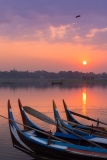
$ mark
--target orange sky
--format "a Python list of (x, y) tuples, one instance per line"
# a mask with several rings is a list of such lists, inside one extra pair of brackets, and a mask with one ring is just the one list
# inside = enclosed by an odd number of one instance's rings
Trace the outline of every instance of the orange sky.
[[(66, 43), (60, 44), (62, 43), (54, 44), (50, 44), (44, 41), (40, 42), (26, 42), (20, 41), (22, 42), (15, 41), (17, 42), (11, 41), (7, 41), (5, 42), (1, 42), (0, 49), (0, 54), (1, 52), (0, 59), (0, 66), (1, 70), (8, 70), (8, 71), (15, 68), (17, 70), (30, 70), (28, 71), (42, 70), (58, 72), (58, 71), (63, 70), (67, 71), (70, 70), (74, 71), (91, 72), (91, 71), (99, 73), (99, 72), (106, 71), (106, 69), (104, 65), (104, 62), (106, 65), (106, 61), (107, 57), (106, 51), (102, 50), (104, 51), (94, 49), (90, 46), (77, 45)], [(85, 66), (81, 63), (85, 60), (87, 61), (87, 65)]]
[[(66, 4), (65, 0), (57, 1), (44, 0), (38, 1), (32, 1), (32, 3), (28, 0), (18, 0), (18, 4), (16, 1), (5, 1), (1, 0), (0, 3), (0, 71), (9, 71), (14, 69), (22, 71), (32, 71), (43, 70), (51, 72), (68, 71), (72, 71), (93, 72), (98, 73), (107, 72), (107, 16), (107, 0), (100, 1), (96, 0), (89, 0), (91, 1), (82, 0), (82, 1), (68, 0)], [(87, 65), (83, 67), (82, 63), (85, 59), (87, 61)], [(80, 15), (80, 17), (76, 18), (77, 15)]]
[[(0, 13), (0, 71), (9, 71), (15, 68), (16, 70), (25, 71), (25, 70), (32, 71), (42, 70), (49, 71), (57, 72), (62, 71), (73, 71), (92, 72), (99, 73), (103, 72), (107, 72), (107, 22), (106, 18), (107, 12), (107, 0), (100, 1), (96, 0), (92, 0), (88, 1), (84, 0), (80, 1), (74, 0), (67, 0), (69, 1), (62, 0), (62, 2), (55, 0), (54, 1), (46, 0), (37, 1), (33, 0), (32, 3), (28, 0), (18, 0), (18, 4), (16, 1), (11, 1), (11, 3), (7, 0), (6, 3), (2, 0), (0, 2), (1, 8)], [(87, 61), (87, 65), (83, 67), (82, 63), (85, 59)], [(81, 15), (79, 18), (75, 18), (78, 14)]]

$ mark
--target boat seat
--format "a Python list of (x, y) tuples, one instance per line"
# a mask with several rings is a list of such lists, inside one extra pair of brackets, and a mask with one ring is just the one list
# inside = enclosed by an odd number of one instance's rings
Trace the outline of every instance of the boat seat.
[(25, 132), (23, 132), (30, 136), (37, 136), (36, 131), (34, 130), (30, 130)]

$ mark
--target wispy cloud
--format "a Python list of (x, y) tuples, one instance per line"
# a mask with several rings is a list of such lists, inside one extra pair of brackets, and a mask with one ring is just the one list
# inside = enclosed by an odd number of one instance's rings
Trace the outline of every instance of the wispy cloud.
[(56, 27), (50, 26), (51, 38), (53, 39), (58, 38), (61, 39), (59, 38), (64, 38), (65, 34), (66, 36), (67, 29), (71, 26), (69, 25), (62, 26), (62, 25), (58, 27)]
[(103, 29), (94, 28), (96, 29), (91, 29), (89, 34), (88, 34), (85, 36), (90, 38), (93, 37), (98, 33), (103, 32), (107, 32), (107, 28), (101, 28)]
[[(67, 3), (65, 0), (61, 0), (61, 2), (56, 0), (52, 1), (48, 0), (32, 0), (32, 4), (30, 0), (17, 0), (19, 1), (11, 0), (0, 0), (0, 6), (2, 6), (0, 9), (0, 37), (9, 37), (7, 38), (11, 40), (30, 41), (39, 41), (43, 40), (49, 43), (61, 43), (65, 42), (75, 44), (88, 44), (92, 45), (96, 43), (97, 44), (99, 48), (99, 43), (102, 44), (102, 42), (106, 43), (107, 39), (105, 35), (107, 31), (107, 23), (106, 19), (107, 11), (106, 7), (107, 5), (107, 0), (103, 0), (103, 4), (100, 0), (91, 0), (87, 2), (86, 0), (79, 1), (75, 0), (67, 0)], [(78, 14), (81, 14), (81, 17), (77, 19), (74, 17)]]
[(0, 19), (0, 25), (6, 24), (4, 25), (8, 24), (7, 25), (11, 23), (11, 21), (9, 20)]

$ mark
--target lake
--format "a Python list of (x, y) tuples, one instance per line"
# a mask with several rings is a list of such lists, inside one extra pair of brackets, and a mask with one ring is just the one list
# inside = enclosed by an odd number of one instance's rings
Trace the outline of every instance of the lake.
[[(69, 109), (76, 112), (96, 119), (98, 118), (102, 121), (107, 122), (107, 85), (70, 85), (66, 86), (62, 85), (54, 85), (52, 86), (51, 84), (46, 86), (45, 85), (33, 86), (16, 86), (12, 85), (8, 86), (9, 85), (0, 86), (0, 115), (2, 115), (6, 117), (8, 116), (7, 111), (7, 102), (9, 98), (10, 100), (15, 120), (20, 122), (21, 123), (22, 123), (19, 109), (18, 104), (18, 97), (21, 101), (23, 106), (29, 106), (49, 116), (53, 119), (54, 119), (53, 112), (52, 100), (54, 100), (62, 118), (66, 119), (63, 106), (62, 99), (64, 99)], [(0, 159), (3, 160), (21, 160), (25, 159), (28, 160), (32, 160), (32, 158), (18, 150), (14, 148), (13, 148), (11, 140), (10, 133), (7, 120), (0, 117)], [(47, 124), (31, 116), (28, 116), (43, 129), (55, 131), (55, 127), (51, 125), (47, 125)], [(85, 124), (94, 124), (93, 122), (85, 120), (81, 118), (76, 117), (77, 119), (78, 120)]]

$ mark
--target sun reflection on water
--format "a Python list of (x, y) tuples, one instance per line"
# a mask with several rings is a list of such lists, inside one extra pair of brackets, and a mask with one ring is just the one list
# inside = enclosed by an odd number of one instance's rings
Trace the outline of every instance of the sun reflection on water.
[(82, 93), (82, 103), (83, 101), (82, 110), (83, 114), (86, 115), (86, 102), (87, 98), (86, 93), (86, 89), (84, 89)]

